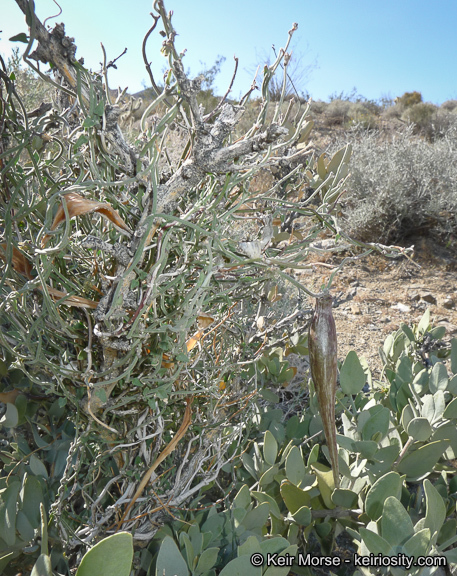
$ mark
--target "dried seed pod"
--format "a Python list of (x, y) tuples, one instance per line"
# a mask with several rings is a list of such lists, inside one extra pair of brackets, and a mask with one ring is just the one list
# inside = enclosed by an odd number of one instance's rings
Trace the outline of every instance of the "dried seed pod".
[(335, 414), (335, 407), (337, 376), (337, 338), (335, 322), (332, 312), (332, 298), (328, 292), (324, 292), (316, 297), (316, 306), (309, 330), (309, 351), (311, 375), (316, 391), (332, 466), (336, 488), (339, 484), (338, 455), (336, 437)]

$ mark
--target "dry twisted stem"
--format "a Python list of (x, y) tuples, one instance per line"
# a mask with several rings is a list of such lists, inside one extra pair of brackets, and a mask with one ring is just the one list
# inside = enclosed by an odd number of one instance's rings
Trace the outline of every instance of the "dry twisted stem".
[(191, 405), (194, 397), (189, 397), (187, 400), (187, 404), (182, 423), (178, 431), (174, 437), (161, 453), (150, 468), (147, 471), (144, 475), (135, 494), (130, 502), (117, 526), (116, 531), (119, 530), (124, 522), (127, 515), (132, 508), (136, 501), (141, 495), (155, 470), (166, 457), (174, 451), (177, 445), (186, 432), (191, 423), (191, 418), (192, 414)]

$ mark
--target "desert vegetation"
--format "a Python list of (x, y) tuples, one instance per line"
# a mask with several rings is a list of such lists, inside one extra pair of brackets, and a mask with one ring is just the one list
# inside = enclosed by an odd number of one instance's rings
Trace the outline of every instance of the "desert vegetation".
[[(456, 106), (450, 101), (438, 107), (423, 102), (420, 93), (405, 94), (395, 102), (370, 102), (355, 93), (334, 95), (329, 102), (312, 102), (299, 93), (291, 98), (288, 71), (293, 24), (280, 51), (239, 102), (215, 95), (212, 85), (220, 60), (197, 78), (190, 78), (174, 45), (175, 29), (162, 0), (156, 0), (142, 55), (147, 67), (147, 37), (160, 32), (164, 38), (162, 53), (168, 72), (161, 86), (150, 73), (151, 87), (136, 96), (110, 90), (107, 62), (97, 74), (75, 59), (76, 46), (60, 23), (48, 32), (24, 0), (15, 0), (25, 14), (33, 39), (21, 33), (15, 39), (24, 42), (23, 66), (17, 51), (8, 63), (0, 59), (0, 257), (2, 265), (0, 316), (0, 462), (0, 571), (6, 575), (141, 576), (171, 574), (181, 576), (323, 574), (440, 574), (456, 565), (457, 339), (447, 340), (443, 328), (432, 325), (428, 311), (416, 325), (403, 324), (379, 344), (383, 371), (375, 380), (366, 361), (354, 351), (339, 359), (332, 315), (332, 281), (344, 265), (374, 253), (389, 259), (412, 257), (407, 238), (422, 226), (449, 245), (456, 227)], [(345, 251), (338, 265), (312, 260), (324, 239)], [(325, 285), (310, 286), (297, 274), (320, 266), (328, 272)], [(381, 567), (356, 563), (369, 554), (387, 559)]]

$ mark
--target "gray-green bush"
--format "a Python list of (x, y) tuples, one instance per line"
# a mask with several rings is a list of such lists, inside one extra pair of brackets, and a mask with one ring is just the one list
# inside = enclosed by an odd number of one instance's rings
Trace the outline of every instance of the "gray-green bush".
[[(350, 177), (343, 209), (344, 219), (343, 227), (350, 235), (368, 241), (395, 242), (409, 235), (427, 230), (445, 237), (457, 230), (457, 168), (455, 162), (457, 150), (457, 124), (452, 123), (440, 138), (431, 143), (413, 136), (413, 128), (409, 127), (388, 137), (379, 132), (356, 131), (347, 135), (353, 147)], [(335, 143), (334, 149), (340, 147), (341, 143)]]

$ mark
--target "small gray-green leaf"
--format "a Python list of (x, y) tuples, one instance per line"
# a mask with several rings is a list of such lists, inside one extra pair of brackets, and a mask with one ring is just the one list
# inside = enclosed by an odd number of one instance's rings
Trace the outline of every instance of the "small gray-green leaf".
[(431, 536), (433, 537), (435, 533), (439, 533), (443, 525), (446, 518), (446, 507), (442, 497), (430, 481), (426, 479), (424, 482), (424, 489), (426, 497), (426, 511), (424, 527), (430, 529)]
[[(264, 576), (287, 576), (290, 572), (290, 566), (284, 566), (270, 565), (264, 573)], [(289, 558), (291, 557), (295, 557), (297, 552), (298, 546), (296, 545), (291, 545), (284, 550), (282, 550), (278, 555), (278, 557), (282, 557), (281, 556)]]
[(36, 455), (32, 454), (30, 457), (30, 467), (32, 471), (35, 476), (41, 476), (45, 478), (48, 478), (48, 473), (46, 467)]
[(368, 529), (361, 527), (359, 530), (361, 536), (365, 544), (370, 552), (375, 555), (381, 554), (384, 556), (388, 556), (391, 548), (390, 544), (382, 537)]
[(331, 497), (332, 501), (338, 506), (349, 509), (355, 508), (358, 500), (358, 495), (351, 490), (345, 489), (335, 489)]
[(7, 428), (13, 428), (17, 426), (19, 420), (19, 416), (18, 411), (15, 405), (11, 403), (6, 403), (6, 411), (4, 415), (0, 419), (0, 426), (3, 426)]
[(428, 308), (425, 312), (418, 324), (417, 329), (419, 333), (423, 335), (426, 331), (428, 328), (430, 324), (430, 308)]
[[(119, 576), (129, 576), (132, 568), (133, 552), (133, 540), (132, 535), (126, 532), (121, 532), (103, 539), (98, 543), (85, 554), (77, 571), (76, 576)], [(164, 542), (168, 539), (172, 541), (175, 547), (170, 555), (170, 562), (176, 562), (176, 552), (180, 555), (179, 551), (173, 541), (170, 537), (165, 537)], [(160, 566), (159, 560), (161, 560), (162, 544), (157, 561), (157, 566)], [(179, 576), (188, 576), (188, 571), (179, 573), (175, 572)], [(162, 575), (162, 569), (158, 573)]]
[(401, 476), (395, 472), (389, 472), (380, 478), (373, 484), (368, 493), (366, 498), (365, 505), (366, 512), (372, 520), (376, 521), (381, 517), (383, 509), (384, 503), (389, 496), (392, 496), (400, 500), (402, 485)]
[(342, 366), (340, 373), (340, 381), (341, 387), (345, 394), (350, 395), (356, 395), (361, 391), (366, 381), (366, 375), (355, 351), (350, 351), (347, 355)]
[(453, 374), (457, 375), (457, 339), (455, 338), (454, 337), (451, 341), (451, 353), (450, 357), (451, 361), (451, 369), (453, 373)]
[(397, 467), (398, 472), (401, 474), (406, 474), (406, 479), (409, 481), (416, 481), (423, 478), (432, 472), (436, 464), (448, 446), (448, 440), (437, 440), (439, 441), (429, 443), (406, 455), (400, 462)]
[(403, 544), (403, 549), (407, 555), (412, 556), (416, 559), (420, 556), (426, 556), (429, 554), (430, 540), (430, 531), (427, 527), (415, 533), (408, 541)]
[[(247, 555), (243, 555), (239, 557), (232, 560), (223, 568), (219, 574), (219, 576), (262, 576), (262, 566), (253, 567), (251, 563), (251, 557)], [(156, 571), (156, 575), (159, 576), (159, 574)], [(162, 576), (161, 572), (160, 576)]]
[(444, 409), (443, 417), (450, 420), (453, 419), (457, 418), (457, 398), (454, 398), (446, 407), (445, 411)]
[(290, 451), (287, 457), (286, 462), (286, 476), (290, 482), (296, 486), (300, 486), (300, 485), (304, 478), (306, 473), (306, 469), (304, 464), (302, 455), (300, 449), (295, 445)]
[(414, 418), (409, 422), (406, 430), (409, 436), (410, 436), (416, 441), (422, 442), (428, 440), (432, 433), (432, 429), (430, 424), (427, 418), (421, 417), (417, 417), (419, 418)]
[(430, 375), (429, 386), (430, 391), (433, 393), (437, 392), (439, 390), (446, 390), (448, 383), (448, 376), (446, 368), (443, 363), (439, 362), (434, 365)]
[(267, 430), (264, 435), (264, 444), (263, 449), (265, 461), (272, 467), (275, 463), (278, 451), (278, 445), (276, 440), (271, 432)]
[(278, 519), (281, 518), (281, 513), (278, 504), (274, 498), (270, 495), (259, 491), (251, 491), (252, 496), (257, 499), (261, 503), (265, 503), (265, 502), (269, 505), (270, 509), (270, 514)]
[(41, 554), (38, 558), (31, 572), (31, 576), (53, 576), (51, 561), (49, 555)]
[(233, 503), (236, 508), (242, 508), (247, 509), (251, 503), (251, 497), (250, 492), (248, 487), (245, 483), (240, 489), (234, 498)]
[(382, 536), (392, 547), (400, 545), (409, 539), (414, 533), (414, 527), (411, 519), (408, 513), (399, 500), (393, 496), (389, 496), (385, 501), (381, 518), (381, 530)]
[(0, 535), (7, 545), (12, 547), (16, 541), (16, 508), (18, 495), (21, 488), (21, 483), (15, 479), (14, 479), (6, 489), (2, 492), (0, 500)]
[(213, 548), (208, 548), (202, 552), (198, 561), (197, 566), (194, 572), (194, 575), (197, 576), (211, 570), (216, 563), (218, 558), (219, 548), (215, 547), (211, 547)]
[(264, 503), (257, 506), (257, 507), (247, 513), (243, 521), (243, 524), (246, 530), (252, 530), (256, 531), (261, 529), (265, 524), (268, 518), (270, 513), (270, 509), (268, 503)]
[(308, 506), (303, 506), (292, 515), (294, 519), (299, 525), (303, 526), (307, 526), (311, 524), (312, 520), (311, 510)]

